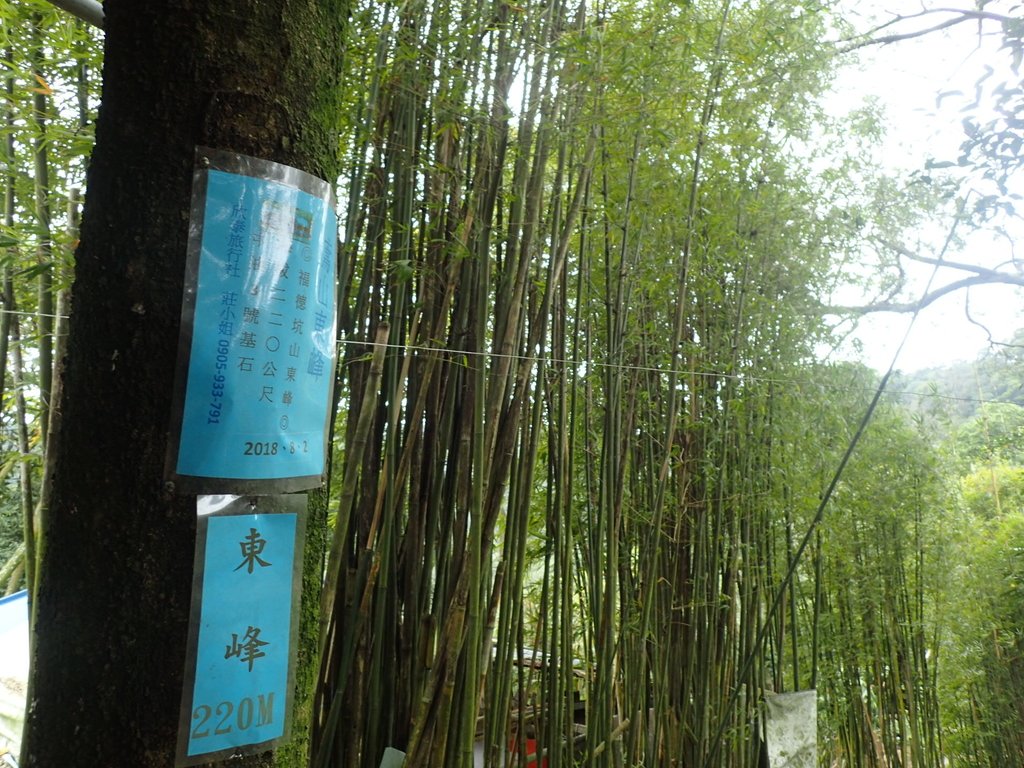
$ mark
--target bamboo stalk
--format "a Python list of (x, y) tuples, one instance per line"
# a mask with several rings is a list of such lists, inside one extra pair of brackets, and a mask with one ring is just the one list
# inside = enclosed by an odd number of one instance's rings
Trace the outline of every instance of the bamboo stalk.
[[(52, 400), (53, 376), (53, 340), (55, 309), (53, 277), (53, 250), (51, 226), (49, 141), (48, 136), (49, 104), (45, 88), (35, 88), (33, 98), (33, 118), (35, 131), (33, 139), (35, 214), (38, 233), (36, 258), (40, 267), (37, 311), (40, 406), (39, 421), (41, 448), (44, 456), (48, 448), (49, 417)], [(43, 36), (43, 16), (37, 12), (32, 19), (34, 34), (31, 56), (33, 74), (40, 84), (45, 84), (45, 50)]]
[[(4, 208), (3, 221), (6, 228), (10, 229), (14, 227), (16, 202), (14, 168), (16, 167), (15, 140), (15, 120), (13, 108), (15, 83), (14, 76), (14, 49), (9, 44), (4, 51), (4, 63), (8, 73), (5, 79), (5, 99), (4, 115), (5, 135), (3, 144), (6, 169), (4, 176)], [(10, 262), (13, 257), (13, 251), (8, 251), (9, 258), (5, 260), (2, 272), (2, 289), (3, 314), (0, 318), (0, 399), (6, 392), (6, 381), (8, 362), (9, 340), (15, 311), (13, 282)]]
[(12, 374), (16, 408), (16, 425), (18, 441), (20, 473), (21, 507), (23, 526), (23, 537), (25, 548), (25, 575), (27, 588), (30, 596), (35, 595), (37, 552), (37, 524), (35, 514), (32, 473), (33, 456), (30, 441), (27, 420), (28, 416), (24, 394), (25, 385), (21, 333), (16, 308), (12, 301), (8, 306), (12, 313), (11, 336), (12, 358)]

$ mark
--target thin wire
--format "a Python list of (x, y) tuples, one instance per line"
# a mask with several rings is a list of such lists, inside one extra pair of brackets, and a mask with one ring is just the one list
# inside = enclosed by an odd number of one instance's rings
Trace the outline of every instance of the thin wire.
[(68, 320), (69, 316), (65, 315), (41, 313), (18, 310), (0, 309), (0, 314), (15, 315), (15, 316), (32, 318), (39, 317), (44, 317), (57, 320)]
[[(524, 355), (417, 345), (406, 345), (386, 343), (384, 348), (407, 353), (413, 353), (506, 359), (516, 362), (530, 362), (547, 366), (560, 365), (575, 367), (583, 366), (624, 371), (739, 380), (767, 384), (806, 386), (822, 386), (819, 382), (807, 379), (775, 377), (744, 373), (727, 373), (723, 371), (703, 371), (611, 363), (589, 360)], [(912, 390), (889, 390), (885, 393), (892, 396), (904, 396), (973, 404), (1018, 404), (1012, 400), (990, 399)], [(61, 314), (43, 314), (27, 311), (0, 309), (0, 314), (9, 314), (27, 318), (46, 317), (58, 320), (68, 320), (70, 316)], [(337, 338), (335, 343), (339, 346), (370, 347), (374, 342)], [(832, 392), (859, 393), (874, 392), (874, 388), (856, 387), (829, 387)], [(35, 340), (31, 338), (23, 338), (18, 343), (31, 344)], [(67, 336), (61, 333), (54, 336)]]
[[(683, 376), (730, 379), (769, 384), (805, 386), (822, 386), (817, 381), (806, 379), (775, 377), (744, 373), (727, 373), (723, 371), (701, 371), (689, 369), (672, 369), (663, 367), (632, 365), (579, 359), (534, 356), (473, 350), (386, 343), (382, 345), (387, 349), (409, 353), (418, 353), (455, 356), (500, 358), (518, 362), (527, 361), (548, 366), (561, 365), (572, 367), (588, 367)], [(1017, 404), (1012, 401), (997, 400), (912, 390), (887, 390), (886, 394), (894, 396), (908, 396), (977, 404)], [(376, 345), (371, 341), (336, 339), (338, 346), (372, 347)], [(864, 393), (876, 391), (874, 387), (836, 387), (829, 387), (832, 391), (849, 393), (854, 392)]]

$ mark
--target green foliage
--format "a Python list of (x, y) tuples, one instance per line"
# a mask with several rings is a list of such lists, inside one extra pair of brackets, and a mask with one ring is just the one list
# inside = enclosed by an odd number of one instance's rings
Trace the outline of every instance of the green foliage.
[[(16, 485), (12, 485), (9, 481), (5, 481), (0, 484), (0, 566), (8, 562), (23, 540), (23, 527), (21, 509), (19, 503), (19, 491)], [(9, 585), (0, 583), (0, 594), (4, 593)]]
[[(1024, 110), (1024, 89), (1021, 85), (1020, 73), (1021, 61), (1024, 54), (1024, 26), (1019, 18), (1008, 16), (1000, 22), (1001, 50), (1005, 55), (1000, 63), (1005, 71), (997, 73), (989, 66), (974, 85), (977, 92), (975, 102), (966, 108), (967, 114), (962, 121), (964, 135), (958, 164), (971, 168), (977, 176), (994, 184), (1000, 194), (981, 199), (978, 208), (1000, 208), (1012, 216), (1015, 212), (1014, 204), (1020, 196), (1011, 192), (1008, 183), (1013, 174), (1020, 170), (1024, 135), (1020, 117)], [(975, 114), (983, 93), (989, 97), (985, 101), (990, 114), (983, 117)], [(980, 211), (988, 216), (993, 215), (991, 211)]]
[(1000, 408), (1004, 403), (1024, 408), (1024, 388), (1021, 383), (1024, 372), (1024, 328), (1015, 332), (1008, 343), (993, 346), (973, 361), (956, 363), (902, 374), (894, 378), (891, 389), (900, 395), (900, 402), (917, 413), (933, 415), (949, 422), (944, 428), (954, 431), (969, 421), (976, 420), (980, 406), (988, 401)]
[(1024, 465), (1024, 407), (1012, 403), (990, 402), (983, 403), (973, 418), (960, 426), (951, 437), (952, 448), (964, 466), (978, 468), (987, 465), (1005, 463), (1019, 466)]
[(1000, 518), (1005, 514), (1024, 510), (1024, 466), (992, 462), (961, 477), (961, 491), (966, 509), (977, 520)]
[(946, 708), (944, 720), (948, 734), (948, 754), (953, 766), (998, 766), (1016, 764), (1024, 752), (1019, 719), (1024, 700), (1024, 643), (1020, 629), (1024, 624), (1024, 515), (1018, 505), (1001, 515), (970, 519), (970, 534), (962, 537), (963, 542), (956, 569), (960, 579), (960, 591), (951, 605), (950, 626), (957, 629), (948, 635), (942, 679)]
[(940, 758), (939, 700), (934, 683), (938, 633), (944, 628), (944, 604), (952, 585), (948, 573), (951, 499), (947, 481), (931, 447), (934, 437), (913, 424), (898, 408), (884, 407), (877, 411), (851, 462), (823, 527), (824, 599), (827, 609), (821, 625), (823, 656), (820, 672), (826, 692), (826, 721), (847, 766), (865, 764), (866, 754), (880, 752), (890, 762), (910, 758), (915, 765), (937, 765)]

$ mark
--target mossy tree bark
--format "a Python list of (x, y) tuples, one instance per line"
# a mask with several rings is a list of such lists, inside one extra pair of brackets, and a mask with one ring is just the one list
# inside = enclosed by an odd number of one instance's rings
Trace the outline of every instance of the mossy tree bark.
[[(22, 765), (173, 766), (188, 619), (195, 524), (194, 497), (177, 494), (163, 479), (182, 297), (194, 147), (205, 145), (286, 163), (332, 181), (337, 175), (336, 100), (347, 0), (199, 0), (192, 2), (107, 0), (103, 97), (78, 253), (61, 407), (61, 433), (52, 437), (56, 458), (36, 595), (34, 665)], [(315, 654), (315, 610), (324, 542), (324, 499), (318, 499), (310, 519), (297, 707), (298, 742), (288, 749), (231, 765), (303, 764), (309, 673)]]

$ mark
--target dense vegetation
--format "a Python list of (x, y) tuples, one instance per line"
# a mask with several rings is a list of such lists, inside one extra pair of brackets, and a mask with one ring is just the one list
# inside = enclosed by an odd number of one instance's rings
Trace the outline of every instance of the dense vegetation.
[[(529, 738), (553, 766), (749, 766), (757, 758), (764, 691), (818, 690), (820, 765), (1008, 766), (1024, 762), (1024, 408), (1019, 347), (963, 367), (896, 379), (892, 387), (931, 395), (884, 397), (848, 463), (843, 463), (878, 386), (878, 374), (854, 363), (821, 364), (815, 352), (833, 343), (823, 304), (868, 243), (899, 241), (923, 220), (960, 214), (962, 227), (992, 219), (991, 207), (967, 217), (951, 176), (928, 184), (888, 177), (865, 158), (882, 128), (870, 108), (834, 119), (819, 104), (843, 58), (831, 42), (850, 33), (826, 7), (794, 1), (739, 5), (717, 1), (584, 3), (354, 2), (339, 109), (342, 293), (338, 402), (331, 495), (333, 544), (321, 608), (325, 624), (311, 760), (315, 766), (377, 766), (386, 746), (399, 747), (417, 766), (463, 766), (480, 739), (490, 766), (514, 743), (523, 765)], [(39, 3), (2, 4), (5, 63), (2, 443), (0, 547), (7, 591), (32, 582), (37, 540), (32, 516), (45, 485), (48, 412), (65, 313), (61, 293), (72, 278), (77, 207), (98, 99), (101, 34)], [(870, 289), (892, 280), (883, 270), (864, 278)]]

